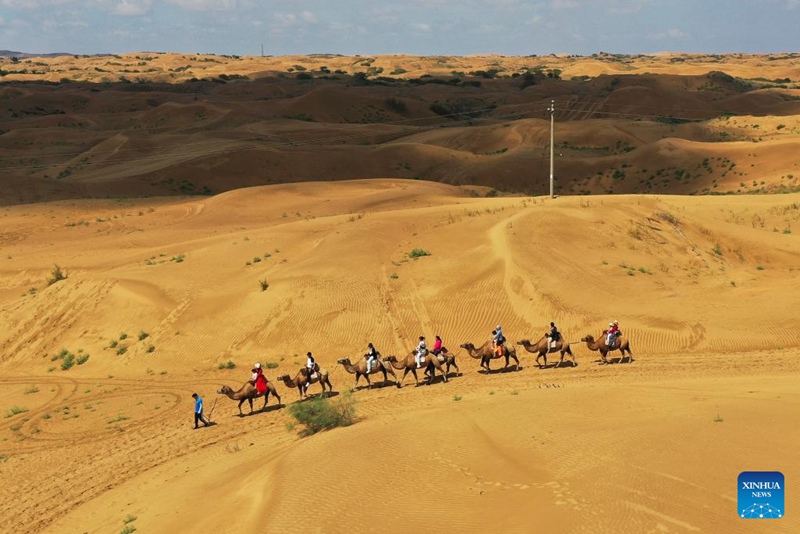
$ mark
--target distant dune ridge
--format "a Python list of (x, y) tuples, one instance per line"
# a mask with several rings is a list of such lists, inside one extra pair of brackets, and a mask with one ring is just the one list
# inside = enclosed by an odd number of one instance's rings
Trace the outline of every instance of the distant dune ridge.
[(538, 195), (549, 191), (549, 118), (546, 107), (556, 100), (556, 187), (559, 194), (637, 193), (684, 194), (783, 192), (798, 190), (799, 163), (786, 155), (797, 153), (800, 107), (800, 73), (796, 55), (620, 55), (516, 57), (488, 56), (330, 56), (250, 57), (142, 53), (119, 56), (67, 56), (0, 60), (0, 150), (4, 188), (0, 202), (6, 204), (62, 198), (156, 195), (211, 194), (247, 186), (287, 182), (392, 177), (439, 181), (456, 185), (480, 185), (506, 192)]
[[(141, 53), (122, 56), (0, 59), (0, 532), (290, 532), (476, 532), (615, 533), (751, 532), (764, 525), (740, 519), (735, 498), (740, 471), (781, 470), (789, 481), (800, 469), (796, 449), (800, 358), (800, 336), (794, 311), (800, 304), (799, 188), (797, 55), (528, 57), (305, 56), (272, 58)], [(334, 402), (353, 399), (356, 424), (301, 438), (302, 426), (271, 397), (267, 409), (239, 417), (237, 403), (217, 393), (223, 385), (240, 388), (258, 361), (287, 405), (299, 397), (276, 377), (297, 374), (309, 350), (329, 373)], [(358, 361), (371, 341), (383, 355), (407, 356), (421, 336), (441, 335), (463, 374), (425, 386), (383, 384), (346, 393), (356, 381), (337, 361)], [(517, 350), (522, 369), (484, 373), (459, 345), (485, 343), (498, 323)], [(572, 346), (576, 364), (539, 366), (517, 341), (541, 339), (552, 320)], [(579, 339), (601, 333), (615, 319), (632, 345), (634, 362), (606, 364)], [(547, 196), (550, 99), (556, 100), (556, 199)], [(800, 493), (789, 491), (785, 516), (766, 525), (776, 531), (800, 532)], [(194, 391), (203, 397), (214, 426), (193, 430)]]

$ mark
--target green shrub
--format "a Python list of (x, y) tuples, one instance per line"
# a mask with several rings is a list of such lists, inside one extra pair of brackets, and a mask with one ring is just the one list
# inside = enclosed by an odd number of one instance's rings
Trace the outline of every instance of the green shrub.
[(300, 423), (307, 427), (300, 434), (304, 436), (309, 436), (318, 432), (338, 427), (349, 426), (355, 422), (355, 402), (350, 392), (343, 393), (339, 400), (331, 401), (324, 397), (316, 398), (291, 405), (289, 409), (290, 414)]
[(68, 370), (74, 365), (75, 361), (74, 355), (70, 353), (65, 356), (64, 357), (61, 365), (61, 369), (64, 371)]
[(5, 417), (5, 418), (9, 418), (15, 415), (29, 411), (29, 409), (25, 407), (14, 406), (6, 412)]
[(274, 369), (278, 367), (279, 365), (278, 363), (274, 362), (267, 362), (264, 366), (268, 369)]
[(126, 353), (127, 351), (127, 347), (125, 346), (119, 346), (117, 349), (116, 354), (118, 355), (122, 355)]
[(51, 271), (51, 277), (47, 279), (48, 286), (60, 281), (66, 279), (68, 275), (56, 264), (54, 264), (54, 268)]
[(85, 354), (77, 357), (77, 361), (76, 359), (78, 365), (83, 365), (90, 358), (90, 354)]
[(415, 259), (420, 257), (429, 256), (432, 254), (430, 252), (423, 249), (419, 249), (415, 248), (409, 254), (408, 252), (408, 256)]
[(138, 340), (142, 341), (148, 337), (149, 337), (149, 333), (148, 333), (144, 331), (140, 331), (140, 332), (138, 335)]
[(236, 366), (234, 362), (230, 360), (227, 361), (227, 362), (219, 364), (218, 369), (222, 370), (223, 369), (234, 369)]

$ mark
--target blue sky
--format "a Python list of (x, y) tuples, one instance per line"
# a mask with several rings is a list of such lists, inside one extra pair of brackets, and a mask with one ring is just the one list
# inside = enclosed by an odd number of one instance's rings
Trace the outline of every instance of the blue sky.
[(0, 48), (27, 52), (118, 53), (143, 51), (259, 55), (262, 42), (267, 54), (277, 55), (310, 53), (456, 55), (491, 53), (514, 55), (565, 53), (588, 55), (595, 52), (642, 53), (669, 51), (717, 53), (732, 52), (756, 53), (797, 52), (800, 47), (800, 0), (401, 0), (390, 2), (375, 0), (0, 0)]

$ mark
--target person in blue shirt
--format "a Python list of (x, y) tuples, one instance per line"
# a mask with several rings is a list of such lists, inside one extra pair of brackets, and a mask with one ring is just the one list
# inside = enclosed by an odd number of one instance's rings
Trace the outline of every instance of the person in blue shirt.
[(203, 399), (197, 393), (193, 393), (192, 396), (195, 400), (195, 407), (194, 412), (195, 420), (194, 427), (195, 429), (199, 428), (198, 423), (201, 422), (207, 427), (209, 426), (209, 422), (205, 418), (203, 414)]

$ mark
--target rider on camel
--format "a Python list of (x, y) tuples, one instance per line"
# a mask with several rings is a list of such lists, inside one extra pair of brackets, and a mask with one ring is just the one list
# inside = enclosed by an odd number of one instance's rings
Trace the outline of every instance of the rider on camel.
[(368, 351), (366, 357), (366, 370), (368, 374), (374, 365), (372, 364), (377, 364), (378, 358), (380, 354), (375, 348), (371, 341), (368, 345)]
[(419, 342), (416, 348), (415, 359), (417, 367), (418, 369), (422, 365), (422, 361), (428, 353), (428, 352), (424, 335), (419, 337)]
[(266, 391), (267, 387), (267, 381), (265, 376), (264, 376), (262, 367), (260, 363), (255, 363), (254, 367), (252, 370), (252, 378), (251, 382), (255, 387), (259, 395), (263, 395)]
[(433, 348), (432, 353), (437, 356), (442, 352), (442, 345), (443, 343), (441, 338), (438, 334), (435, 337), (435, 342)]
[(499, 357), (503, 355), (503, 347), (506, 340), (503, 334), (501, 325), (497, 325), (496, 329), (492, 331), (493, 336), (492, 345), (494, 353)]
[(619, 322), (615, 320), (614, 322), (609, 323), (609, 328), (607, 332), (606, 346), (610, 347), (612, 346), (615, 338), (620, 332), (619, 326)]

